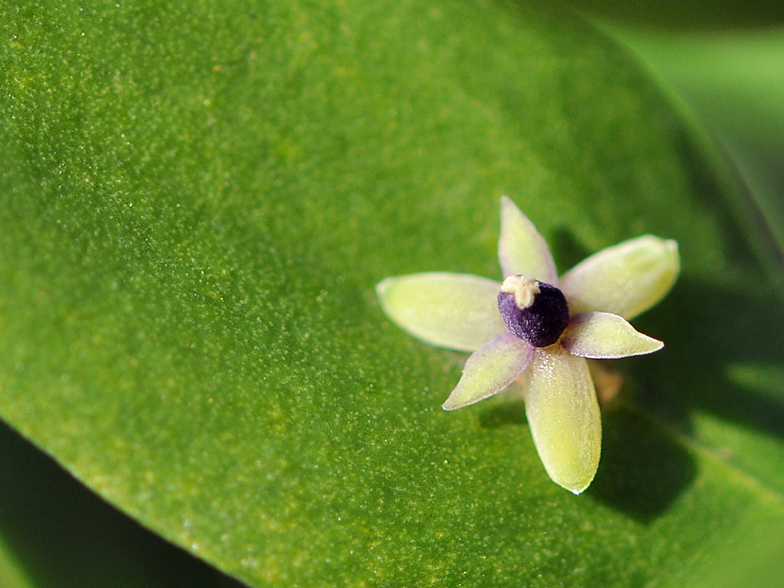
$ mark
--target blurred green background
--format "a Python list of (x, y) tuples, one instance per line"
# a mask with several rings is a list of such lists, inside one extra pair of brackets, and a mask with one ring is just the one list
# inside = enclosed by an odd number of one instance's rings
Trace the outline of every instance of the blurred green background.
[(725, 0), (717, 2), (643, 2), (637, 3), (578, 0), (570, 4), (596, 22), (634, 54), (684, 108), (693, 113), (726, 151), (777, 242), (775, 246), (781, 251), (784, 246), (784, 3), (775, 1), (748, 3)]
[[(686, 116), (695, 116), (721, 145), (748, 189), (747, 196), (758, 216), (753, 223), (763, 223), (773, 238), (754, 243), (774, 258), (781, 259), (784, 248), (784, 2), (747, 3), (739, 1), (707, 2), (605, 2), (585, 0), (570, 4), (631, 52), (682, 108)], [(81, 486), (48, 457), (0, 423), (0, 481), (0, 521), (18, 540), (12, 548), (0, 542), (0, 588), (19, 588), (29, 586), (230, 586), (239, 584), (139, 526)], [(760, 519), (758, 532), (725, 546), (703, 561), (695, 562), (694, 573), (682, 586), (777, 586), (782, 584), (782, 572), (771, 566), (784, 552), (784, 531), (767, 528)], [(782, 268), (773, 266), (770, 270), (781, 278)], [(35, 584), (26, 570), (35, 569)]]

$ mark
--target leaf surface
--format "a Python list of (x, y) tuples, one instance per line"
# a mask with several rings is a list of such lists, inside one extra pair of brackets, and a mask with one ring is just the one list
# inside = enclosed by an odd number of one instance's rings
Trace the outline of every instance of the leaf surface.
[[(784, 396), (766, 382), (782, 370), (781, 302), (746, 234), (757, 229), (733, 211), (737, 194), (701, 136), (687, 126), (627, 57), (586, 24), (559, 12), (477, 2), (197, 2), (87, 2), (75, 6), (3, 5), (0, 11), (0, 415), (95, 491), (152, 530), (253, 586), (485, 585), (492, 586), (621, 586), (679, 582), (707, 553), (755, 520), (784, 520)], [(635, 321), (635, 326), (668, 344), (663, 353), (618, 364), (624, 378), (623, 402), (605, 412), (602, 462), (592, 488), (578, 498), (550, 483), (535, 452), (520, 404), (497, 402), (448, 413), (439, 408), (459, 378), (463, 355), (423, 345), (387, 323), (373, 289), (384, 277), (426, 271), (466, 272), (501, 280), (496, 255), (500, 195), (509, 194), (549, 241), (561, 273), (593, 251), (646, 232), (678, 240), (683, 258), (683, 276), (665, 303)]]

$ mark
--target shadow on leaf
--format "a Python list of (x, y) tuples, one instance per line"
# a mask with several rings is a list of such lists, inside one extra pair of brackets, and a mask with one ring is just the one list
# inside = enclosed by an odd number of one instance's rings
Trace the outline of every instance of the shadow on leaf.
[(696, 473), (695, 462), (686, 449), (671, 438), (648, 419), (621, 408), (604, 415), (604, 431), (602, 457), (596, 478), (585, 494), (642, 522), (647, 523), (664, 513), (673, 500), (692, 482)]
[[(734, 291), (682, 278), (673, 296), (657, 310), (656, 334), (667, 342), (668, 353), (656, 359), (656, 369), (645, 373), (645, 388), (637, 395), (636, 403), (685, 431), (691, 431), (690, 416), (693, 411), (709, 412), (722, 419), (784, 439), (784, 390), (780, 397), (758, 394), (734, 385), (729, 378), (731, 366), (746, 363), (775, 366), (782, 366), (781, 350), (784, 346), (784, 310), (771, 290), (749, 283)], [(647, 325), (640, 321), (644, 332)]]
[(520, 425), (526, 423), (525, 407), (522, 400), (511, 400), (507, 402), (502, 402), (492, 406), (480, 414), (480, 425), (484, 428), (494, 428), (507, 425)]
[(104, 501), (73, 478), (52, 459), (24, 439), (4, 423), (0, 422), (0, 531), (36, 585), (98, 587), (103, 586), (148, 587), (189, 586), (205, 588), (241, 588), (245, 585), (229, 577), (149, 531)]
[[(694, 478), (696, 470), (694, 461), (687, 451), (647, 418), (635, 415), (629, 410), (620, 408), (603, 414), (604, 435), (601, 460), (596, 479), (588, 490), (587, 495), (642, 522), (647, 523), (665, 512), (668, 507)], [(516, 400), (497, 404), (483, 412), (480, 417), (481, 427), (494, 428), (509, 425), (521, 425), (526, 423), (524, 402)]]
[[(662, 513), (695, 478), (697, 465), (693, 457), (676, 439), (674, 433), (693, 435), (692, 414), (710, 413), (722, 420), (784, 440), (784, 390), (780, 396), (758, 393), (734, 384), (729, 377), (731, 366), (749, 364), (782, 368), (772, 374), (783, 372), (780, 349), (784, 349), (784, 311), (771, 289), (750, 287), (734, 290), (683, 277), (671, 295), (654, 311), (635, 322), (640, 330), (662, 338), (668, 345), (664, 352), (648, 357), (627, 359), (618, 364), (634, 385), (625, 387), (618, 408), (603, 413), (604, 438), (601, 463), (595, 480), (586, 494), (642, 522), (649, 522)], [(489, 407), (480, 416), (480, 426), (487, 428), (526, 424), (525, 409), (521, 400), (509, 400)]]

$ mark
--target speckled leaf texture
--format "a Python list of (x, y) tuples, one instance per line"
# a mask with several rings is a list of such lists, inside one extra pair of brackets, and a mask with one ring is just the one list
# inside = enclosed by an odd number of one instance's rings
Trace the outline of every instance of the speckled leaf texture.
[[(0, 7), (0, 417), (95, 492), (149, 529), (251, 586), (690, 586), (768, 546), (784, 546), (784, 376), (781, 292), (770, 271), (777, 263), (747, 204), (705, 139), (625, 54), (587, 24), (563, 11), (516, 3), (458, 0), (232, 1), (86, 1), (77, 3), (1, 2)], [(388, 323), (373, 289), (384, 277), (426, 271), (464, 272), (501, 280), (496, 253), (500, 195), (511, 196), (547, 238), (561, 273), (592, 252), (646, 232), (680, 242), (683, 276), (665, 302), (635, 321), (636, 328), (667, 343), (663, 352), (610, 365), (622, 392), (603, 409), (603, 457), (593, 486), (578, 498), (550, 482), (536, 454), (521, 403), (503, 399), (448, 413), (439, 408), (459, 379), (465, 355), (426, 346)]]

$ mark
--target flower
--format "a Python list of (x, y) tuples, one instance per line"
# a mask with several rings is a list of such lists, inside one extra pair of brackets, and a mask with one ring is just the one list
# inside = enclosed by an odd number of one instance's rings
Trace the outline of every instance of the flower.
[(537, 451), (551, 480), (578, 495), (590, 485), (598, 468), (601, 449), (601, 417), (594, 385), (586, 359), (614, 359), (651, 353), (662, 348), (664, 343), (636, 331), (627, 320), (652, 307), (666, 295), (678, 277), (680, 262), (677, 243), (647, 234), (597, 252), (559, 278), (547, 244), (532, 223), (506, 195), (501, 199), (501, 230), (498, 249), (504, 279), (503, 283), (467, 274), (432, 272), (386, 278), (376, 286), (383, 310), (397, 325), (426, 343), (472, 353), (465, 365), (462, 377), (442, 407), (448, 411), (468, 406), (514, 386), (525, 402), (526, 415)]

